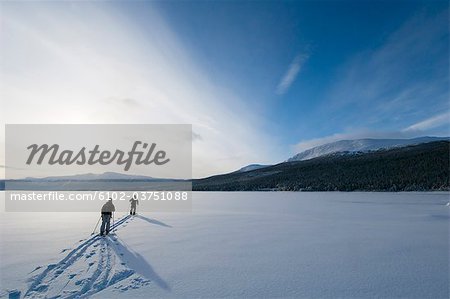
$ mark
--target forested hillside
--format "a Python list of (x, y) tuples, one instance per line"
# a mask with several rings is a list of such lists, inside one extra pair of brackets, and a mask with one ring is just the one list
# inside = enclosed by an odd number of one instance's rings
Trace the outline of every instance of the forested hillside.
[(264, 168), (242, 173), (233, 173), (206, 178), (193, 181), (193, 190), (200, 191), (248, 191), (269, 190), (292, 191), (412, 191), (449, 190), (449, 152), (450, 144), (447, 140), (393, 149), (364, 153), (340, 153), (305, 161), (287, 162)]

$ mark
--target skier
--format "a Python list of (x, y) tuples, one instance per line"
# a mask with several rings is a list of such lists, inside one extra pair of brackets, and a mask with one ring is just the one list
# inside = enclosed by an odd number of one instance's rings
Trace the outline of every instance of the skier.
[(138, 199), (137, 198), (135, 193), (132, 198), (128, 201), (131, 203), (130, 215), (134, 215), (136, 214), (136, 210), (137, 206), (139, 203)]
[(102, 222), (100, 230), (100, 235), (107, 235), (109, 234), (110, 226), (110, 222), (112, 215), (112, 214), (115, 210), (115, 207), (113, 203), (112, 204), (112, 199), (110, 199), (102, 206), (101, 213)]

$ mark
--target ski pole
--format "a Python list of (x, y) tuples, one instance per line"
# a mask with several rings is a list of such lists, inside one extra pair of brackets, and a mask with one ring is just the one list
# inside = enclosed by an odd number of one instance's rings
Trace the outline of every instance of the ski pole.
[(90, 234), (93, 235), (94, 234), (100, 221), (101, 217), (102, 216), (100, 216), (94, 229), (92, 233)]

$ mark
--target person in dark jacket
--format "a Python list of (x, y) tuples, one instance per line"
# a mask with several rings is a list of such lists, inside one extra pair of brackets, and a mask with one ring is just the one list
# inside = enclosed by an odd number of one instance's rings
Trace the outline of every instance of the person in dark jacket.
[(108, 235), (110, 230), (110, 222), (112, 215), (113, 212), (115, 212), (115, 207), (112, 202), (112, 199), (110, 199), (102, 206), (101, 213), (102, 222), (100, 230), (100, 235)]
[(128, 201), (131, 203), (130, 215), (134, 215), (136, 214), (136, 210), (137, 206), (139, 203), (138, 199), (137, 199), (136, 195), (132, 195), (134, 196)]

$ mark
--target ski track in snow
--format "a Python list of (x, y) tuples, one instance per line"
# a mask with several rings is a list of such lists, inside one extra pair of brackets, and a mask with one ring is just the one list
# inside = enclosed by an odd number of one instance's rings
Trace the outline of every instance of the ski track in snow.
[[(149, 284), (150, 280), (140, 275), (134, 270), (128, 267), (124, 254), (128, 254), (126, 247), (114, 233), (116, 229), (133, 219), (128, 215), (118, 220), (111, 228), (111, 235), (104, 237), (97, 235), (91, 237), (86, 240), (81, 240), (79, 245), (68, 253), (62, 260), (55, 264), (50, 264), (39, 274), (33, 276), (28, 280), (32, 283), (24, 293), (24, 298), (83, 298), (88, 297), (105, 289), (112, 287), (118, 292), (122, 292)], [(37, 270), (45, 267), (37, 267), (31, 274)], [(66, 248), (63, 252), (69, 251)]]

